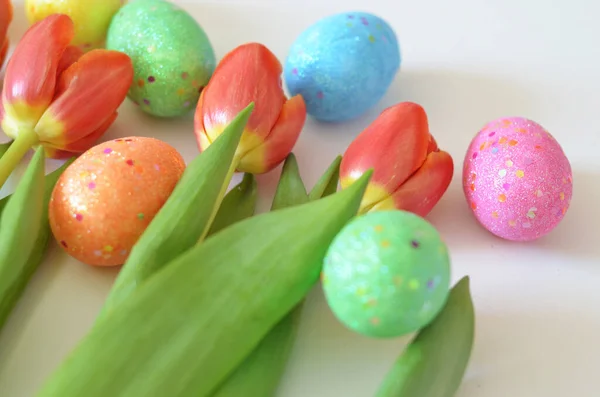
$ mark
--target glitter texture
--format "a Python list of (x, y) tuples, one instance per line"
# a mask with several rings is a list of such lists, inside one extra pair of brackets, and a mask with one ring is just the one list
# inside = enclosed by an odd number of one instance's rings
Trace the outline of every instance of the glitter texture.
[(443, 306), (449, 292), (450, 264), (447, 249), (435, 228), (422, 218), (409, 212), (393, 210), (372, 212), (356, 218), (340, 232), (328, 250), (322, 274), (323, 286), (328, 304), (339, 320), (351, 329), (366, 336), (382, 338), (401, 336), (420, 329), (432, 320)]
[[(84, 263), (99, 266), (111, 266), (123, 264), (127, 257), (125, 253), (129, 252), (142, 233), (158, 211), (164, 204), (179, 180), (185, 168), (184, 160), (174, 148), (162, 141), (151, 138), (134, 137), (106, 142), (96, 146), (87, 151), (65, 170), (54, 189), (49, 206), (49, 218), (54, 236), (69, 254)], [(129, 160), (136, 166), (128, 165)]]
[(568, 208), (572, 195), (572, 172), (570, 164), (558, 142), (540, 125), (525, 118), (514, 117), (498, 119), (487, 124), (474, 138), (465, 157), (463, 169), (463, 184), (465, 196), (477, 219), (487, 230), (502, 238), (515, 241), (529, 241), (544, 236), (555, 228), (563, 218)]
[(140, 106), (142, 110), (153, 115), (163, 117), (175, 117), (188, 113), (198, 101), (202, 86), (207, 84), (216, 66), (216, 61), (213, 48), (205, 32), (189, 14), (174, 4), (160, 0), (133, 1), (123, 7), (114, 18), (108, 33), (107, 48), (124, 52), (132, 58), (135, 74), (134, 83), (129, 90), (129, 98)]
[(386, 92), (397, 74), (401, 61), (400, 48), (394, 31), (387, 23), (377, 16), (366, 13), (355, 12), (335, 15), (322, 19), (307, 29), (300, 35), (292, 46), (285, 63), (284, 74), (286, 84), (292, 96), (300, 93), (305, 101), (308, 113), (319, 120), (333, 122), (345, 121), (360, 116), (378, 102)]

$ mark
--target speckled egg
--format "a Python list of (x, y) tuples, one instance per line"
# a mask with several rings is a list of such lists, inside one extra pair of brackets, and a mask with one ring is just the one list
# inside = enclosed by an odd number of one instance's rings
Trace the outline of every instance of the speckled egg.
[(284, 78), (291, 95), (301, 94), (305, 101), (308, 114), (321, 121), (332, 122), (346, 121), (360, 116), (380, 101), (392, 83), (400, 67), (401, 56), (396, 34), (387, 22), (375, 15), (361, 12), (351, 12), (326, 17), (308, 28), (296, 39), (289, 52), (284, 69)]
[(551, 232), (565, 216), (572, 196), (572, 171), (569, 161), (558, 142), (540, 124), (522, 117), (501, 118), (489, 123), (475, 136), (467, 151), (463, 168), (463, 188), (469, 206), (482, 226), (494, 234), (504, 239), (516, 241), (529, 241), (537, 239)]
[(35, 23), (53, 14), (59, 13), (68, 15), (72, 20), (74, 24), (75, 34), (72, 44), (78, 46), (85, 51), (104, 46), (108, 28), (113, 17), (121, 7), (124, 2), (123, 0), (25, 0), (25, 6), (26, 14), (28, 19), (31, 24)]
[(107, 41), (107, 48), (123, 52), (131, 57), (134, 67), (135, 77), (129, 92), (129, 98), (145, 112), (160, 117), (175, 117), (183, 115), (194, 109), (198, 101), (200, 93), (211, 77), (216, 65), (216, 61), (213, 48), (205, 32), (192, 16), (175, 4), (161, 0), (146, 0), (133, 2), (122, 7), (113, 20), (109, 29)]
[(112, 266), (124, 264), (131, 249), (150, 222), (169, 197), (184, 171), (185, 165), (183, 158), (173, 147), (157, 139), (141, 137), (132, 137), (109, 141), (91, 148), (72, 163), (62, 174), (53, 191), (49, 206), (49, 219), (54, 236), (66, 252), (83, 263), (99, 266)]
[(350, 329), (369, 337), (386, 338), (404, 335), (418, 330), (429, 323), (443, 307), (449, 293), (450, 273), (450, 263), (447, 247), (434, 227), (424, 219), (409, 212), (394, 210), (367, 213), (354, 219), (337, 235), (327, 253), (322, 274), (322, 282), (327, 302), (338, 319)]

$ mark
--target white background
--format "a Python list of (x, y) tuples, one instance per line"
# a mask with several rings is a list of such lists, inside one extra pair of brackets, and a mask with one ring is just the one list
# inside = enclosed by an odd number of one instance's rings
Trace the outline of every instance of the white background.
[[(264, 43), (283, 60), (296, 35), (316, 20), (331, 13), (360, 10), (377, 13), (392, 23), (402, 45), (403, 66), (394, 85), (379, 106), (357, 121), (337, 126), (324, 126), (309, 120), (295, 150), (307, 185), (311, 186), (331, 161), (385, 107), (407, 99), (422, 104), (429, 114), (432, 131), (441, 147), (453, 154), (457, 171), (449, 191), (428, 218), (443, 233), (453, 256), (453, 281), (469, 273), (477, 312), (477, 338), (472, 360), (458, 397), (598, 397), (600, 388), (600, 240), (600, 125), (600, 46), (599, 3), (594, 0), (374, 0), (269, 1), (239, 1), (189, 2), (184, 4), (207, 31), (219, 58), (238, 45), (251, 40)], [(547, 128), (562, 145), (574, 168), (574, 198), (563, 223), (550, 235), (534, 243), (520, 244), (498, 240), (478, 226), (466, 205), (461, 188), (461, 167), (468, 142), (485, 122), (503, 116), (522, 116), (534, 119)], [(54, 246), (45, 264), (35, 276), (0, 339), (0, 394), (4, 397), (29, 397), (90, 326), (116, 274), (116, 270), (94, 269), (72, 260)], [(385, 341), (371, 340), (349, 332), (334, 319), (317, 288), (309, 299), (299, 339), (278, 397), (370, 397), (409, 338)], [(137, 112), (130, 102), (124, 103), (120, 117), (104, 140), (127, 135), (152, 135), (175, 145), (189, 161), (197, 154), (190, 117), (174, 121), (157, 122)], [(260, 178), (264, 209), (277, 181), (278, 171)], [(19, 38), (26, 26), (21, 4), (17, 5), (12, 35)]]

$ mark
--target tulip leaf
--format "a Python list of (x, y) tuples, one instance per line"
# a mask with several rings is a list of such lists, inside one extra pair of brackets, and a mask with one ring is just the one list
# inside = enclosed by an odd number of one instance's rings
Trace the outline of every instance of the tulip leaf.
[(282, 168), (282, 172), (279, 181), (271, 208), (271, 210), (275, 210), (292, 206), (304, 203), (308, 201), (308, 197), (305, 186), (300, 175), (297, 161), (294, 154), (290, 153), (286, 159)]
[(251, 104), (241, 112), (236, 117), (225, 129), (223, 133), (204, 151), (189, 164), (168, 200), (150, 223), (133, 248), (106, 300), (101, 316), (127, 299), (147, 279), (162, 267), (193, 246), (207, 234), (214, 219), (236, 166), (234, 156), (242, 134), (255, 105)]
[(336, 192), (338, 187), (340, 172), (340, 165), (342, 160), (342, 156), (338, 156), (332, 163), (318, 181), (311, 191), (309, 195), (310, 201), (315, 200), (332, 194)]
[(156, 397), (207, 397), (234, 370), (270, 330), (293, 308), (300, 303), (318, 281), (324, 257), (331, 242), (348, 221), (356, 215), (370, 177), (370, 171), (347, 189), (324, 199), (289, 208), (258, 215), (232, 225), (179, 256), (140, 286), (127, 300), (115, 307), (109, 315), (101, 318), (46, 383), (38, 397), (128, 397), (133, 396)]
[(460, 386), (469, 361), (474, 340), (475, 328), (475, 314), (469, 286), (469, 278), (465, 277), (452, 288), (446, 304), (442, 310), (434, 320), (419, 332), (415, 338), (407, 347), (386, 377), (375, 397), (449, 397), (454, 395)]
[(225, 196), (209, 232), (209, 236), (237, 222), (250, 217), (254, 215), (256, 207), (257, 197), (257, 184), (254, 175), (246, 172), (241, 182), (228, 192)]
[(0, 157), (2, 157), (6, 152), (12, 143), (12, 141), (11, 141), (4, 143), (0, 144)]
[[(269, 397), (274, 395), (282, 377), (291, 353), (297, 332), (302, 312), (303, 303), (301, 302), (269, 331), (263, 339), (235, 370), (218, 388), (212, 397), (227, 397), (254, 396)], [(299, 172), (299, 168), (294, 154), (290, 153), (284, 163), (271, 209), (273, 211), (306, 203), (308, 199), (305, 187)]]
[[(27, 259), (20, 268), (15, 269), (18, 274), (10, 280), (0, 276), (1, 291), (0, 300), (0, 329), (3, 327), (13, 308), (17, 302), (32, 276), (42, 262), (51, 238), (51, 231), (48, 219), (48, 206), (54, 187), (63, 171), (74, 161), (74, 157), (63, 164), (63, 166), (46, 176), (44, 183), (43, 203), (40, 229), (33, 246)], [(13, 196), (12, 195), (0, 200), (0, 212), (6, 206)], [(4, 272), (1, 267), (0, 273)]]

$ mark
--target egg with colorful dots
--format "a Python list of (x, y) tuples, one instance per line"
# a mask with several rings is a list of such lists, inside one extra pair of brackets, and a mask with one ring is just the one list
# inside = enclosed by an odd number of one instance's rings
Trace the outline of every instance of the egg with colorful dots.
[(131, 249), (151, 221), (167, 200), (184, 172), (185, 162), (176, 149), (164, 142), (153, 138), (132, 137), (113, 140), (95, 146), (80, 156), (64, 171), (53, 190), (49, 206), (49, 219), (53, 234), (60, 245), (68, 254), (85, 264), (97, 266), (112, 266), (124, 264)]
[(335, 316), (348, 328), (360, 334), (375, 338), (387, 338), (401, 336), (419, 330), (433, 320), (445, 304), (449, 293), (450, 273), (450, 261), (447, 248), (436, 229), (424, 219), (410, 212), (393, 210), (367, 213), (352, 220), (335, 238), (327, 252), (322, 273), (322, 283), (326, 299)]
[(128, 97), (145, 112), (158, 117), (177, 117), (186, 114), (195, 108), (202, 90), (211, 77), (216, 65), (215, 53), (208, 37), (202, 28), (190, 14), (175, 4), (161, 0), (134, 1), (124, 6), (115, 16), (108, 31), (107, 48), (123, 52), (131, 57), (134, 67), (135, 76)]
[(360, 116), (376, 105), (384, 96), (393, 82), (400, 67), (401, 59), (400, 47), (395, 32), (386, 21), (375, 15), (362, 12), (349, 12), (330, 16), (320, 20), (300, 34), (289, 51), (284, 68), (284, 76), (287, 87), (292, 96), (299, 94), (303, 96), (308, 114), (318, 120), (328, 122), (343, 122)]
[(85, 51), (104, 46), (108, 28), (113, 17), (121, 7), (124, 1), (119, 0), (25, 0), (25, 6), (26, 14), (28, 19), (31, 24), (41, 21), (50, 15), (58, 13), (67, 15), (72, 19), (75, 31), (75, 35), (72, 44), (78, 46)]
[(476, 134), (467, 151), (463, 168), (463, 189), (468, 204), (478, 222), (486, 229), (498, 237), (513, 241), (532, 241), (547, 235), (562, 221), (569, 207), (572, 195), (573, 185), (571, 165), (561, 146), (553, 136), (538, 123), (523, 117), (500, 118), (488, 123)]

